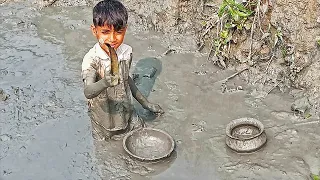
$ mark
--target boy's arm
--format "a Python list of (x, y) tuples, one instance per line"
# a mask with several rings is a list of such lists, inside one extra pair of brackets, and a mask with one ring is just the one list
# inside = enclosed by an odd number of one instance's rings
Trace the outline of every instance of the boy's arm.
[(129, 75), (129, 79), (128, 80), (131, 91), (134, 98), (141, 104), (144, 109), (147, 109), (155, 113), (165, 113), (159, 105), (150, 103), (142, 94), (138, 89), (133, 80)]
[(91, 99), (98, 96), (102, 91), (109, 87), (114, 86), (117, 84), (113, 76), (107, 76), (96, 82), (96, 71), (93, 69), (89, 69), (91, 70), (87, 70), (84, 80), (84, 94), (87, 99)]

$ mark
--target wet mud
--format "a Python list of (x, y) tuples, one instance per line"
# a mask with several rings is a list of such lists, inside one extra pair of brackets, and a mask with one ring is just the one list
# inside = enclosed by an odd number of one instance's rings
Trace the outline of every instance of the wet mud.
[[(141, 162), (133, 159), (123, 151), (121, 137), (108, 141), (93, 141), (91, 134), (90, 119), (87, 113), (86, 99), (83, 94), (83, 85), (80, 75), (82, 58), (95, 41), (89, 30), (91, 11), (91, 7), (46, 8), (40, 11), (29, 7), (23, 3), (7, 3), (0, 6), (1, 19), (0, 44), (0, 87), (9, 97), (4, 101), (0, 101), (0, 180), (28, 179), (83, 179), (124, 180), (203, 179), (227, 180), (232, 179), (255, 179), (264, 180), (277, 179), (308, 180), (310, 173), (318, 174), (320, 165), (320, 150), (319, 119), (302, 118), (291, 111), (293, 96), (275, 90), (268, 94), (264, 94), (255, 88), (247, 85), (237, 76), (228, 81), (222, 89), (220, 81), (234, 73), (235, 69), (220, 70), (206, 60), (207, 55), (194, 52), (177, 52), (166, 53), (169, 46), (161, 35), (151, 32), (140, 31), (134, 24), (130, 26), (125, 42), (131, 45), (134, 51), (132, 73), (140, 74), (136, 81), (137, 85), (151, 102), (159, 103), (165, 111), (164, 115), (157, 117), (145, 111), (135, 103), (139, 113), (146, 121), (148, 127), (164, 130), (175, 139), (176, 148), (172, 156), (159, 162), (153, 163)], [(230, 150), (225, 144), (225, 126), (232, 120), (244, 117), (250, 117), (258, 119), (264, 124), (269, 143), (257, 152), (249, 154), (238, 154)], [(158, 69), (152, 78), (148, 77), (144, 66), (151, 66)], [(148, 64), (140, 63), (148, 60), (153, 63)]]

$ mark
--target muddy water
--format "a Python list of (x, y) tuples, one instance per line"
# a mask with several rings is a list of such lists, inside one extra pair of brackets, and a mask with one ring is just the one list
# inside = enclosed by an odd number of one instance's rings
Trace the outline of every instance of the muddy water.
[[(108, 142), (96, 142), (92, 141), (89, 118), (86, 112), (86, 102), (82, 90), (82, 83), (80, 77), (81, 60), (85, 53), (95, 42), (89, 30), (91, 9), (86, 7), (70, 8), (48, 8), (38, 12), (20, 3), (0, 6), (1, 17), (0, 42), (0, 86), (10, 97), (5, 101), (0, 101), (0, 179), (10, 180), (21, 179), (132, 179), (140, 180), (147, 179), (163, 180), (168, 179), (213, 179), (217, 180), (238, 179), (257, 179), (261, 180), (280, 179), (308, 179), (310, 172), (319, 173), (320, 161), (320, 150), (319, 119), (302, 119), (293, 115), (290, 111), (291, 97), (274, 90), (264, 98), (263, 94), (236, 78), (227, 84), (229, 91), (222, 93), (218, 81), (232, 74), (233, 70), (220, 71), (207, 61), (205, 56), (195, 53), (181, 52), (162, 56), (169, 46), (160, 34), (140, 32), (132, 25), (125, 40), (134, 50), (134, 65), (131, 72), (141, 74), (137, 81), (138, 86), (151, 101), (160, 104), (166, 112), (162, 117), (155, 118), (136, 104), (139, 113), (147, 122), (147, 126), (165, 130), (175, 138), (177, 147), (173, 156), (158, 163), (142, 163), (132, 159), (123, 151), (121, 140), (112, 140)], [(268, 138), (267, 146), (255, 153), (243, 155), (234, 153), (225, 146), (225, 127), (231, 120), (242, 117), (251, 117), (259, 119), (266, 127)], [(158, 68), (155, 78), (142, 77), (149, 65)], [(232, 90), (241, 85), (244, 90)]]

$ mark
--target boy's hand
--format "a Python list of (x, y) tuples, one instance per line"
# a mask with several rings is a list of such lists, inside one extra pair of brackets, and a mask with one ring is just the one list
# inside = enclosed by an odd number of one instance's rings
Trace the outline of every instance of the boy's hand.
[(155, 113), (163, 114), (164, 112), (164, 110), (157, 104), (148, 103), (146, 109), (147, 109), (152, 112)]
[(105, 76), (105, 78), (104, 78), (108, 87), (112, 87), (118, 85), (119, 83), (119, 77), (117, 76)]

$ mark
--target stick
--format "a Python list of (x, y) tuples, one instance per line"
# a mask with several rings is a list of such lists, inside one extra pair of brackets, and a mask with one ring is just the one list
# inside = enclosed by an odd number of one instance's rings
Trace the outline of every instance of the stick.
[(294, 123), (294, 125), (300, 126), (301, 125), (307, 125), (320, 123), (320, 120), (314, 120), (316, 121), (302, 122), (298, 123)]
[(54, 1), (50, 2), (46, 5), (44, 6), (47, 7), (51, 6), (58, 0), (52, 0)]
[(274, 56), (274, 53), (272, 53), (272, 56), (270, 58), (267, 66), (265, 72), (267, 72), (271, 63)]
[[(260, 2), (259, 0), (258, 5), (258, 12), (257, 10), (258, 15), (258, 19), (259, 29), (262, 34), (264, 34), (264, 33), (261, 27), (261, 23), (260, 12), (260, 5), (261, 7)], [(263, 18), (263, 17), (262, 16), (262, 18)]]
[(209, 61), (211, 55), (214, 47), (214, 40), (212, 40), (212, 44), (211, 45), (209, 54), (207, 58), (207, 61)]
[(253, 37), (254, 27), (257, 15), (259, 12), (260, 0), (258, 0), (258, 4), (256, 8), (256, 12), (254, 18), (251, 29), (251, 33), (250, 38), (251, 40), (250, 45), (250, 49), (248, 57), (249, 60), (251, 60), (252, 48), (253, 41)]
[(280, 80), (276, 85), (271, 88), (264, 97), (264, 98), (274, 90), (281, 82)]
[(204, 33), (202, 34), (202, 38), (214, 27), (211, 23), (210, 26), (207, 28), (206, 29)]
[(223, 81), (221, 82), (225, 83), (229, 80), (233, 78), (239, 74), (245, 71), (246, 70), (248, 70), (248, 66), (247, 68), (244, 68), (244, 69), (237, 72), (222, 80), (219, 82)]
[(274, 125), (269, 127), (265, 127), (264, 129), (269, 129), (281, 127), (285, 126), (296, 125), (296, 126), (307, 125), (320, 123), (320, 120), (314, 120), (312, 121), (304, 122), (290, 123), (286, 123), (278, 125)]

